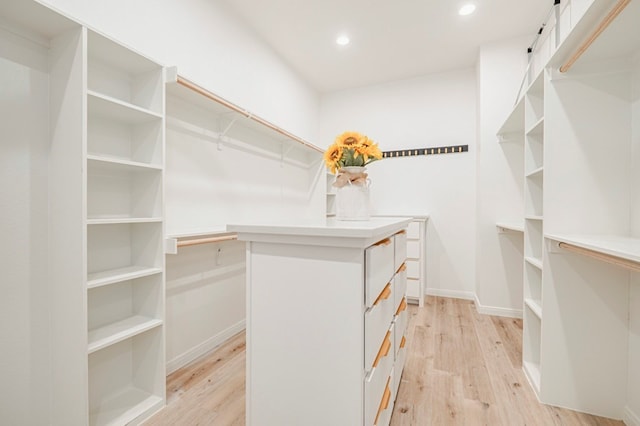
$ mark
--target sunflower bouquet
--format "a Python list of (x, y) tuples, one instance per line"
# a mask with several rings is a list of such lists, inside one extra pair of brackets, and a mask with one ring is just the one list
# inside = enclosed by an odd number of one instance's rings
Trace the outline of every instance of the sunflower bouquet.
[(349, 131), (341, 134), (336, 138), (334, 142), (324, 153), (324, 160), (328, 169), (334, 174), (343, 167), (358, 166), (365, 166), (372, 162), (382, 158), (382, 153), (377, 144), (366, 136), (356, 132)]

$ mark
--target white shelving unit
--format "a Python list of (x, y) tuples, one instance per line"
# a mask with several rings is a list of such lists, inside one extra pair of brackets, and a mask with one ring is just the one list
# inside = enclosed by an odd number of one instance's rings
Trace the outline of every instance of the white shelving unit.
[(336, 195), (337, 191), (333, 184), (335, 180), (335, 175), (328, 171), (326, 173), (326, 217), (334, 217), (336, 214)]
[(164, 317), (163, 179), (164, 125), (164, 69), (159, 65), (92, 31), (87, 31), (87, 116), (86, 185), (87, 303), (89, 410), (89, 425), (123, 424), (144, 419), (164, 405), (165, 392)]
[[(613, 0), (564, 6), (564, 14), (582, 9), (571, 30), (560, 35), (563, 42), (551, 56), (547, 66), (526, 91), (524, 102), (525, 223), (523, 369), (541, 402), (617, 419), (624, 418), (630, 425), (639, 417), (624, 405), (637, 397), (629, 383), (639, 380), (640, 374), (634, 362), (640, 354), (632, 351), (638, 344), (628, 316), (639, 315), (629, 303), (630, 288), (640, 281), (636, 267), (640, 256), (640, 222), (634, 212), (640, 202), (640, 193), (634, 183), (640, 175), (637, 135), (640, 116), (635, 95), (640, 87), (640, 68), (637, 59), (640, 48), (640, 34), (635, 30), (640, 24), (640, 3), (631, 1), (617, 18), (605, 19), (607, 14), (624, 4)], [(593, 37), (595, 29), (605, 20), (612, 22), (599, 37)], [(567, 65), (574, 52), (584, 52), (571, 67)], [(595, 40), (590, 46), (582, 45), (587, 40)]]
[(542, 71), (527, 89), (524, 96), (524, 120), (525, 124), (524, 145), (524, 203), (525, 223), (524, 230), (523, 305), (523, 368), (534, 390), (539, 394), (540, 378), (541, 331), (543, 320), (542, 311), (543, 230), (544, 142), (544, 71)]

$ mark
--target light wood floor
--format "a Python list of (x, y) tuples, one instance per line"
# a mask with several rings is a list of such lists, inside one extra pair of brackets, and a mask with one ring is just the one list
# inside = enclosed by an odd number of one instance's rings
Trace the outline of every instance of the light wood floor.
[[(539, 404), (521, 369), (522, 320), (479, 315), (472, 302), (456, 299), (427, 297), (424, 309), (410, 304), (408, 356), (391, 423), (394, 426), (443, 426), (447, 425), (528, 426), (538, 425), (581, 426), (585, 425), (624, 426), (620, 422)], [(145, 425), (225, 426), (245, 424), (245, 335), (241, 332), (215, 351), (170, 375), (167, 382), (167, 407), (150, 419)], [(272, 425), (277, 426), (305, 426), (301, 425)]]

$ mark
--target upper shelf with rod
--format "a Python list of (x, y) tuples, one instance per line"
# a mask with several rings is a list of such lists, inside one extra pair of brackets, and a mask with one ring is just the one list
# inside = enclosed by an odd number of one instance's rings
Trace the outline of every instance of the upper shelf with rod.
[[(218, 121), (218, 131), (209, 133), (209, 137), (216, 140), (221, 146), (227, 143), (234, 143), (242, 145), (255, 144), (255, 139), (271, 141), (273, 146), (263, 143), (258, 145), (260, 150), (267, 151), (271, 154), (285, 157), (292, 154), (294, 150), (298, 153), (298, 157), (302, 155), (308, 158), (307, 165), (317, 164), (323, 150), (311, 143), (254, 114), (221, 97), (192, 81), (178, 74), (176, 68), (170, 68), (167, 72), (167, 99), (168, 103), (173, 99), (179, 99), (211, 113), (213, 119)], [(167, 124), (171, 124), (170, 110), (168, 110)]]
[(578, 71), (584, 66), (590, 67), (596, 63), (606, 68), (608, 62), (618, 66), (613, 59), (626, 56), (640, 49), (640, 33), (637, 29), (640, 13), (640, 2), (631, 0), (605, 1), (595, 1), (590, 7), (550, 59), (549, 64), (561, 73), (566, 73), (571, 70)]

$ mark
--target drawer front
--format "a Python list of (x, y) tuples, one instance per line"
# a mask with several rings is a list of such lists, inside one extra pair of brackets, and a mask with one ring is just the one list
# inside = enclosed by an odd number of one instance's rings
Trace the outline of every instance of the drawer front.
[[(365, 398), (365, 425), (373, 425), (382, 399), (391, 374), (394, 362), (394, 358), (392, 353), (393, 349), (393, 330), (391, 330), (388, 339), (387, 354), (380, 357), (375, 367), (369, 371), (365, 378), (365, 384), (364, 388)], [(392, 383), (388, 386), (391, 390)]]
[(408, 260), (404, 263), (406, 263), (407, 271), (407, 277), (410, 278), (416, 278), (414, 279), (420, 278), (420, 262), (416, 260)]
[(400, 266), (405, 262), (407, 255), (407, 235), (406, 231), (402, 231), (394, 235), (394, 271), (397, 271)]
[(402, 337), (406, 335), (406, 331), (408, 323), (408, 318), (407, 303), (404, 298), (397, 309), (395, 318), (394, 323), (394, 353), (396, 358), (402, 342)]
[(393, 393), (397, 398), (399, 391), (399, 387), (401, 380), (407, 355), (407, 351), (406, 340), (405, 341), (405, 346), (401, 347), (394, 365), (393, 376), (394, 380)]
[(420, 242), (418, 241), (413, 241), (409, 240), (411, 241), (407, 241), (407, 257), (410, 258), (415, 259), (419, 259), (420, 257)]
[(420, 295), (420, 291), (419, 280), (415, 279), (407, 278), (407, 289), (406, 296), (412, 298), (418, 298), (422, 295)]
[(381, 241), (365, 250), (365, 282), (366, 306), (371, 307), (380, 293), (391, 280), (395, 271), (394, 266), (394, 248), (393, 237)]
[(393, 407), (395, 399), (394, 388), (394, 372), (392, 371), (388, 379), (381, 399), (379, 405), (376, 416), (374, 420), (374, 426), (387, 426), (390, 424), (391, 416), (393, 411)]
[[(401, 301), (405, 297), (407, 290), (407, 268), (403, 264), (398, 271), (397, 271), (393, 281), (395, 290), (394, 294), (394, 309), (398, 307)], [(394, 312), (395, 315), (395, 309)]]
[(394, 289), (392, 283), (388, 283), (378, 297), (371, 308), (365, 312), (365, 365), (367, 372), (372, 366), (387, 332), (388, 332), (395, 315), (397, 309), (395, 304)]
[(420, 223), (415, 221), (410, 223), (409, 224), (407, 228), (407, 237), (410, 239), (419, 239), (420, 237)]

